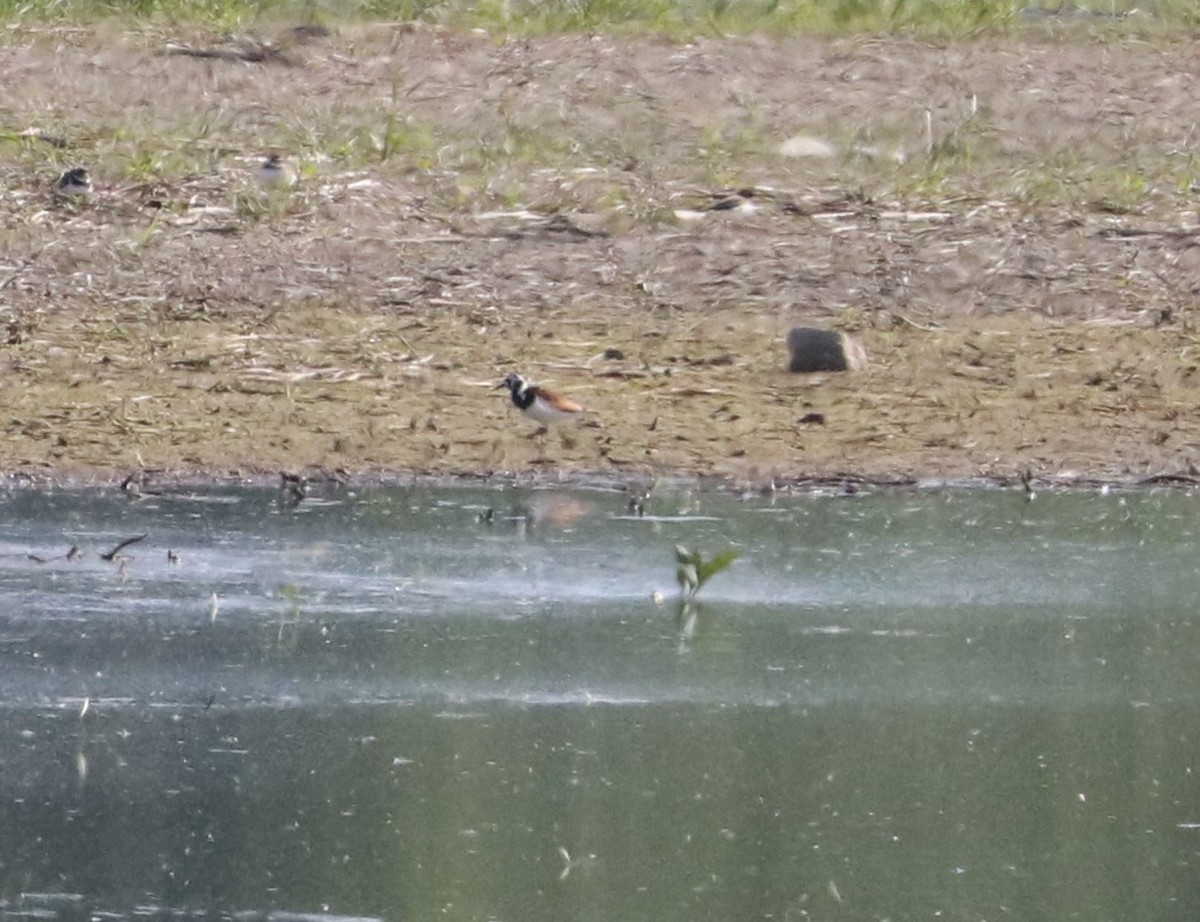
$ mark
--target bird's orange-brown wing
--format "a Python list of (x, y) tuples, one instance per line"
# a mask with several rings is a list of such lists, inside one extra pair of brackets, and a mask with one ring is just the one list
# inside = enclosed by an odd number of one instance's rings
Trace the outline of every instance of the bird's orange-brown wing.
[(577, 403), (554, 392), (541, 388), (536, 388), (536, 395), (548, 405), (557, 410), (566, 413), (575, 413), (582, 412), (584, 408)]

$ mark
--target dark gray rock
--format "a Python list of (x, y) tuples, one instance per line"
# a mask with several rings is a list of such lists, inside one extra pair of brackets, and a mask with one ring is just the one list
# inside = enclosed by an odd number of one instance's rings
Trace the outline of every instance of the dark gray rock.
[(795, 327), (788, 333), (787, 342), (790, 355), (789, 371), (799, 373), (859, 370), (866, 364), (865, 352), (859, 343), (841, 332), (805, 327)]

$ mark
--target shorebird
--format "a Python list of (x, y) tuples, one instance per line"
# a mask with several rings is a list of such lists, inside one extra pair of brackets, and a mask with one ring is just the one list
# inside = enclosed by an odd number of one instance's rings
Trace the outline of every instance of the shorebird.
[(76, 167), (64, 172), (58, 179), (55, 184), (54, 190), (57, 195), (67, 198), (85, 198), (92, 192), (92, 184), (86, 168)]
[(519, 375), (514, 373), (507, 376), (496, 388), (508, 388), (513, 405), (529, 418), (539, 423), (541, 427), (534, 435), (544, 435), (549, 424), (576, 417), (583, 412), (583, 407), (573, 401), (545, 388), (529, 384)]
[(299, 177), (296, 168), (282, 159), (279, 154), (270, 154), (258, 168), (258, 180), (263, 187), (274, 189), (286, 189), (295, 186)]

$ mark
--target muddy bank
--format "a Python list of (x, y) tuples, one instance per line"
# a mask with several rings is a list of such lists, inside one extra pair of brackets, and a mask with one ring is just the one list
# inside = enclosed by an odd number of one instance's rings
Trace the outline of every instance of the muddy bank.
[[(288, 68), (163, 56), (156, 35), (72, 34), (60, 45), (20, 32), (0, 54), (13, 125), (54, 131), (62, 145), (24, 136), (0, 142), (2, 182), (0, 470), (24, 476), (107, 481), (146, 469), (188, 479), (321, 469), (361, 478), (386, 474), (646, 477), (688, 474), (750, 484), (816, 479), (1016, 478), (1023, 472), (1060, 482), (1192, 475), (1197, 448), (1195, 294), (1200, 278), (1187, 151), (1196, 51), (1188, 45), (999, 39), (943, 49), (894, 39), (814, 43), (732, 39), (682, 46), (650, 39), (566, 38), (504, 44), (479, 36), (371, 27), (316, 40)], [(845, 330), (863, 342), (870, 363), (858, 374), (788, 375), (785, 335), (797, 323)], [(539, 440), (495, 385), (513, 369), (586, 405), (586, 417)], [(295, 191), (262, 193), (250, 177), (266, 149), (287, 152), (302, 172)], [(58, 203), (46, 190), (61, 167), (86, 163), (98, 189), (85, 201)], [(783, 143), (800, 135), (826, 140), (834, 156), (785, 156)], [(184, 86), (203, 90), (196, 110), (181, 114), (173, 101)], [(79, 100), (67, 113), (53, 103), (69, 86)]]

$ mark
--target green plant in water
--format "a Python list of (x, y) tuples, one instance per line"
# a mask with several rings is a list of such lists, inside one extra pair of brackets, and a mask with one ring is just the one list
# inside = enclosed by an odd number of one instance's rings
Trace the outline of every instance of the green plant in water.
[(301, 593), (299, 587), (294, 584), (288, 583), (280, 586), (278, 594), (281, 599), (288, 603), (290, 611), (290, 621), (281, 615), (278, 628), (277, 643), (282, 643), (286, 626), (291, 626), (293, 630), (293, 638), (298, 627), (301, 609)]
[(682, 595), (688, 599), (694, 598), (711, 577), (724, 570), (741, 556), (741, 551), (731, 548), (717, 554), (706, 561), (701, 552), (689, 549), (682, 545), (676, 545), (675, 552), (677, 565), (676, 570), (676, 579), (680, 586)]

